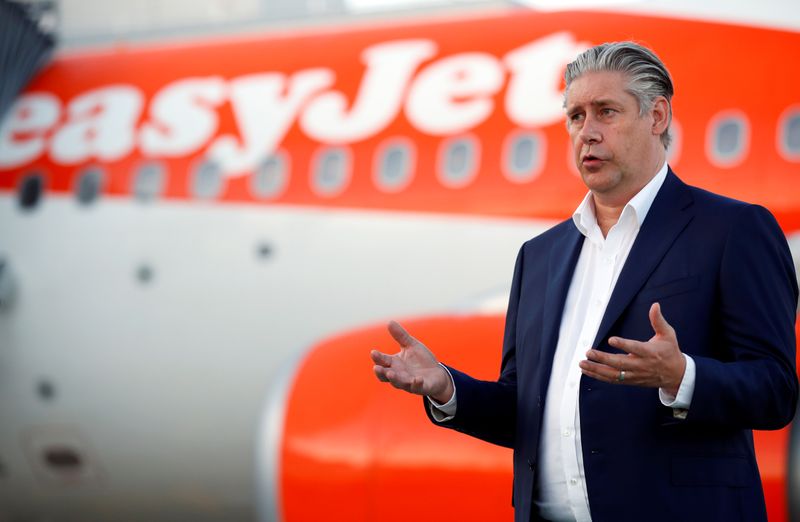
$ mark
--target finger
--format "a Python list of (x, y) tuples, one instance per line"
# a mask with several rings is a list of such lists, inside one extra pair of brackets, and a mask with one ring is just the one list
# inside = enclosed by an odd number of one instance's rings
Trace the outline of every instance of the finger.
[(603, 374), (598, 373), (593, 371), (589, 369), (583, 369), (582, 367), (581, 371), (584, 376), (592, 378), (599, 381), (609, 383), (613, 382)]
[(653, 329), (656, 334), (666, 336), (672, 334), (672, 327), (666, 320), (661, 312), (660, 303), (655, 302), (651, 306), (649, 313), (649, 318)]
[(405, 372), (399, 372), (392, 370), (386, 370), (385, 374), (389, 383), (396, 388), (404, 391), (413, 393), (412, 384), (415, 379)]
[(377, 378), (382, 382), (388, 382), (388, 379), (385, 374), (386, 370), (387, 369), (382, 366), (376, 365), (372, 368)]
[(613, 347), (634, 355), (641, 356), (647, 356), (648, 351), (646, 343), (634, 340), (617, 337), (612, 337), (608, 339), (608, 344)]
[(370, 353), (370, 357), (375, 364), (380, 366), (387, 367), (391, 366), (392, 360), (392, 356), (383, 353), (373, 349)]
[(416, 341), (400, 324), (395, 321), (391, 321), (388, 325), (388, 329), (390, 333), (397, 343), (402, 347), (409, 347)]
[(397, 372), (393, 370), (384, 368), (383, 373), (387, 383), (388, 382), (393, 386), (397, 388), (401, 388), (404, 383), (402, 381), (399, 377)]
[(412, 378), (409, 387), (409, 391), (416, 394), (422, 394), (423, 386), (424, 382), (421, 377), (417, 376)]
[(589, 360), (618, 369), (625, 369), (630, 367), (629, 355), (612, 354), (593, 349), (586, 352), (586, 355)]
[(623, 382), (619, 380), (620, 370), (609, 366), (589, 361), (581, 361), (579, 365), (583, 374), (587, 376), (607, 383), (616, 384), (624, 382), (629, 383), (629, 375), (626, 371), (626, 378)]

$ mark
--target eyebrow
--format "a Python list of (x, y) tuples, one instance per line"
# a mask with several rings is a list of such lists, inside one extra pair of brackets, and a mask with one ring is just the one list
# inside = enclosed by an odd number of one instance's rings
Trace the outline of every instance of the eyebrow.
[[(592, 100), (590, 103), (591, 106), (596, 107), (601, 107), (611, 105), (620, 105), (620, 102), (610, 99), (600, 99), (596, 100)], [(578, 109), (581, 105), (574, 105), (565, 107), (566, 113), (569, 114), (573, 112)]]

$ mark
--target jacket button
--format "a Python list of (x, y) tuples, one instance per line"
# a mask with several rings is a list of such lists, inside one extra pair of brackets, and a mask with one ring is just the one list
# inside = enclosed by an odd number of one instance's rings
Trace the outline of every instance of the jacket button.
[(530, 459), (528, 459), (527, 462), (528, 466), (531, 471), (534, 471), (535, 469), (535, 463)]

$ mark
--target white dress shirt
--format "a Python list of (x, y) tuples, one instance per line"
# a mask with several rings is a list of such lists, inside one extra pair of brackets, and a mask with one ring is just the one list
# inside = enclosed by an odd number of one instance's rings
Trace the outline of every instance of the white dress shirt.
[[(574, 224), (585, 238), (567, 295), (549, 382), (540, 441), (537, 474), (538, 488), (534, 500), (542, 517), (556, 522), (567, 521), (586, 522), (591, 520), (582, 456), (579, 405), (579, 383), (582, 375), (579, 365), (592, 345), (612, 292), (641, 226), (658, 191), (666, 178), (667, 168), (666, 162), (652, 180), (626, 204), (617, 222), (604, 238), (596, 220), (593, 197), (588, 193), (573, 215)], [(684, 356), (687, 364), (683, 379), (676, 397), (669, 396), (663, 389), (659, 390), (660, 401), (666, 406), (672, 407), (675, 417), (685, 417), (693, 393), (695, 372), (694, 363), (690, 357)], [(431, 400), (433, 419), (442, 422), (450, 419), (456, 414), (456, 393), (446, 404), (440, 405)]]

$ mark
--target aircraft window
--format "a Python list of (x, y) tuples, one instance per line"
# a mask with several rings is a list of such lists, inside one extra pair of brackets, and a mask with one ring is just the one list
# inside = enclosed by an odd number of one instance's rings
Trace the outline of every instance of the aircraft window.
[(379, 151), (378, 160), (376, 182), (378, 187), (383, 190), (389, 192), (396, 192), (401, 190), (406, 187), (411, 180), (412, 172), (412, 152), (411, 145), (404, 141), (398, 141), (385, 146)]
[(139, 166), (135, 174), (133, 182), (133, 192), (136, 199), (142, 202), (149, 202), (154, 200), (163, 192), (165, 176), (165, 168), (163, 164), (158, 162), (148, 162)]
[(532, 181), (540, 173), (543, 162), (543, 148), (541, 135), (526, 132), (514, 134), (507, 140), (503, 157), (504, 163), (504, 171), (506, 178), (513, 182), (520, 183)]
[(318, 195), (331, 197), (337, 195), (344, 189), (348, 182), (350, 177), (350, 159), (347, 150), (342, 148), (333, 148), (322, 151), (316, 156), (312, 172), (313, 180), (313, 189)]
[(4, 259), (0, 258), (0, 312), (2, 312), (10, 309), (14, 300), (17, 286), (16, 283), (16, 279), (10, 268), (10, 263)]
[(42, 175), (38, 173), (33, 173), (25, 176), (20, 183), (18, 191), (18, 201), (23, 210), (33, 210), (38, 204), (42, 196), (44, 185), (44, 179)]
[(265, 199), (274, 198), (280, 196), (287, 186), (289, 177), (287, 156), (281, 152), (270, 156), (260, 163), (251, 177), (250, 182), (250, 187), (253, 194), (257, 197)]
[(747, 122), (743, 115), (728, 115), (715, 119), (710, 126), (710, 145), (709, 150), (711, 162), (720, 167), (728, 167), (733, 166), (741, 161), (745, 154), (749, 139)]
[(223, 186), (223, 179), (221, 170), (218, 164), (212, 160), (204, 160), (196, 165), (193, 173), (191, 189), (193, 196), (202, 199), (212, 199), (217, 197), (222, 192)]
[(471, 137), (462, 137), (444, 142), (440, 150), (439, 171), (439, 179), (447, 186), (453, 188), (458, 188), (467, 185), (474, 177), (477, 172), (478, 157), (478, 149), (476, 140)]
[(87, 167), (79, 176), (76, 187), (76, 198), (80, 204), (88, 206), (95, 202), (99, 196), (102, 189), (103, 181), (103, 172), (101, 168), (97, 167)]
[(74, 472), (83, 467), (83, 460), (80, 454), (74, 449), (67, 447), (46, 448), (43, 453), (43, 460), (50, 468), (61, 471), (67, 471)]
[(136, 272), (136, 277), (141, 284), (147, 284), (151, 282), (154, 277), (154, 270), (150, 265), (146, 264), (142, 264), (137, 267)]
[(789, 159), (795, 161), (800, 160), (800, 109), (796, 109), (782, 119), (781, 127), (779, 130), (781, 152)]
[(271, 259), (275, 254), (275, 250), (274, 246), (270, 243), (266, 241), (260, 241), (256, 246), (256, 256), (258, 260), (265, 261)]
[(42, 401), (49, 401), (54, 399), (55, 395), (55, 388), (51, 381), (44, 379), (42, 379), (37, 382), (36, 389), (38, 395)]

